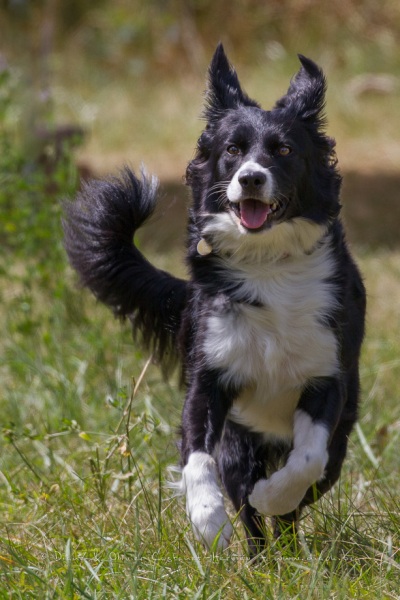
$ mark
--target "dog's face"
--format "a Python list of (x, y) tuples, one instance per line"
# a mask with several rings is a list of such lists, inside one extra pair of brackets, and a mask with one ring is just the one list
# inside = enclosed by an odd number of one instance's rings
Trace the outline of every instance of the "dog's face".
[(320, 236), (330, 221), (337, 216), (340, 207), (338, 199), (340, 183), (333, 152), (334, 142), (322, 132), (325, 81), (322, 71), (309, 59), (300, 56), (302, 67), (292, 82), (286, 95), (278, 101), (272, 111), (265, 111), (242, 91), (236, 73), (229, 64), (221, 46), (219, 46), (210, 65), (209, 84), (205, 114), (207, 125), (199, 140), (196, 157), (188, 166), (188, 181), (193, 191), (195, 215), (201, 234), (208, 238), (212, 246), (224, 244), (233, 252), (235, 243), (260, 246), (275, 243), (278, 238), (283, 245), (287, 235), (308, 239), (311, 247)]

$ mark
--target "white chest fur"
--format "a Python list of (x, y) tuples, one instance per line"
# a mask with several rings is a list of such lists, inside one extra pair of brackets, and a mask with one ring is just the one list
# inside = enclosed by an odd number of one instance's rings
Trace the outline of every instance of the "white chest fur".
[(234, 301), (231, 310), (222, 312), (217, 309), (208, 318), (204, 349), (208, 364), (223, 371), (223, 379), (243, 386), (243, 392), (231, 409), (230, 418), (266, 435), (288, 438), (292, 436), (293, 416), (301, 391), (307, 381), (315, 377), (334, 375), (338, 369), (337, 342), (333, 333), (322, 321), (336, 304), (332, 286), (326, 279), (333, 273), (334, 264), (328, 243), (310, 255), (284, 259), (271, 264), (248, 265), (240, 269), (237, 265), (227, 272), (227, 276), (241, 280), (241, 294), (264, 305), (260, 307)]

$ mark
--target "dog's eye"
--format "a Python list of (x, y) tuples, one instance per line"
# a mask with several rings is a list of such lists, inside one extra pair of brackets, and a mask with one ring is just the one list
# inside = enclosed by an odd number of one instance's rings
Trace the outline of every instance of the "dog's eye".
[(281, 145), (278, 149), (277, 153), (279, 154), (277, 155), (284, 157), (288, 156), (292, 152), (292, 148), (290, 146), (286, 145)]
[(239, 147), (234, 144), (232, 144), (227, 147), (227, 152), (231, 155), (237, 155), (241, 152), (240, 151)]

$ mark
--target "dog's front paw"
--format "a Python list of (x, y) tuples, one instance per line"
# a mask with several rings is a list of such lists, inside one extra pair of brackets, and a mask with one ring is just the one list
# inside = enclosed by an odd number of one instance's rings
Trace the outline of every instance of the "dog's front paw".
[(214, 459), (206, 453), (197, 451), (191, 454), (187, 464), (183, 470), (182, 486), (186, 493), (186, 511), (191, 521), (196, 538), (201, 541), (209, 548), (225, 549), (229, 544), (232, 533), (232, 527), (224, 507), (224, 499), (217, 482), (217, 469)]
[(307, 489), (307, 486), (302, 485), (290, 478), (283, 468), (275, 473), (268, 479), (261, 479), (255, 485), (253, 491), (249, 496), (249, 502), (260, 514), (267, 515), (282, 515), (293, 511), (298, 507)]
[(202, 542), (210, 549), (215, 547), (216, 549), (223, 550), (227, 548), (229, 544), (233, 529), (225, 510), (222, 505), (215, 506), (199, 498), (199, 502), (193, 503), (189, 510), (189, 517), (191, 521), (196, 539)]

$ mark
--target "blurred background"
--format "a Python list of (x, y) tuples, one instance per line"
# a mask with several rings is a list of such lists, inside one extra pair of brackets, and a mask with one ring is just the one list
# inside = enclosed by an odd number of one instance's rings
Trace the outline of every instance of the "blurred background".
[[(396, 199), (400, 178), (400, 120), (398, 116), (400, 93), (400, 4), (395, 0), (337, 0), (330, 2), (310, 0), (86, 0), (0, 0), (0, 103), (2, 144), (9, 143), (18, 155), (19, 171), (23, 178), (39, 168), (51, 179), (64, 155), (71, 152), (82, 176), (110, 173), (127, 163), (138, 169), (142, 162), (165, 182), (180, 183), (202, 127), (200, 118), (206, 71), (217, 42), (222, 40), (246, 90), (267, 108), (287, 89), (289, 79), (298, 69), (297, 52), (303, 53), (320, 63), (327, 75), (329, 86), (327, 109), (330, 134), (336, 138), (339, 163), (345, 176), (344, 195), (352, 238), (361, 243), (396, 245), (398, 237), (394, 225), (400, 213)], [(2, 171), (10, 169), (3, 155)]]

